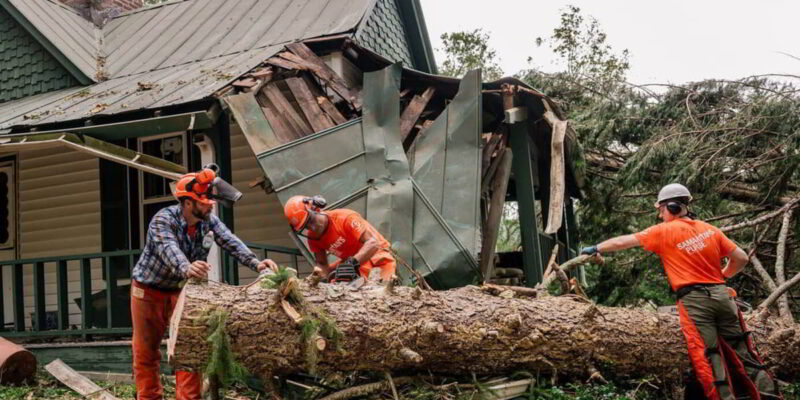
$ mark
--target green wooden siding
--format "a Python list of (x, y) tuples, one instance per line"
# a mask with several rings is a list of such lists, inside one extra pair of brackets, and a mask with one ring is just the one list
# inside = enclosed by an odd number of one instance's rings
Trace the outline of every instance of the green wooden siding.
[(377, 3), (364, 24), (356, 39), (358, 43), (371, 50), (384, 56), (393, 61), (402, 61), (405, 67), (415, 68), (402, 18), (396, 0), (377, 0)]
[(21, 26), (4, 10), (0, 8), (0, 64), (0, 103), (33, 95), (79, 85), (76, 79), (52, 56)]

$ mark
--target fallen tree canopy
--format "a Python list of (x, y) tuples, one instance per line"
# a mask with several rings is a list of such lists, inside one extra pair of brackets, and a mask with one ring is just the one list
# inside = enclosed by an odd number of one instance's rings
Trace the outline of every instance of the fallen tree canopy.
[[(366, 286), (357, 291), (344, 286), (321, 284), (314, 286), (291, 279), (276, 289), (268, 289), (260, 284), (237, 287), (212, 282), (187, 284), (182, 293), (172, 321), (168, 351), (171, 363), (177, 368), (204, 370), (210, 360), (208, 314), (223, 312), (227, 315), (225, 330), (233, 357), (252, 374), (263, 377), (309, 371), (321, 374), (338, 371), (395, 371), (422, 369), (437, 374), (502, 373), (523, 370), (564, 375), (585, 379), (597, 372), (609, 377), (640, 377), (655, 376), (675, 382), (689, 364), (677, 317), (644, 310), (596, 306), (585, 299), (570, 295), (538, 298), (523, 297), (511, 291), (494, 291), (472, 286), (446, 291), (423, 291), (419, 288)], [(775, 319), (750, 321), (754, 338), (768, 366), (782, 379), (794, 380), (800, 373), (800, 326)], [(300, 317), (284, 310), (286, 300), (292, 303)]]

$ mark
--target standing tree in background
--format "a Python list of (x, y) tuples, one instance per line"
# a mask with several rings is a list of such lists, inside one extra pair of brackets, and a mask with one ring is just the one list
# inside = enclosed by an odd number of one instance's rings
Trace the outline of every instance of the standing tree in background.
[(438, 70), (441, 74), (461, 78), (471, 69), (482, 68), (483, 80), (490, 81), (495, 80), (503, 76), (503, 72), (496, 61), (496, 52), (488, 44), (490, 36), (481, 29), (476, 29), (472, 31), (464, 31), (442, 34), (440, 39), (444, 42), (446, 58)]

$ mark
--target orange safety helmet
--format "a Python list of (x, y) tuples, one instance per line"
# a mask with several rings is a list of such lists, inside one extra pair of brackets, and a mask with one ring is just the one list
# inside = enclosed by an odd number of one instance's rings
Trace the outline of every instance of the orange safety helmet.
[(184, 175), (178, 180), (174, 194), (175, 198), (179, 200), (183, 197), (188, 197), (206, 205), (214, 205), (216, 202), (208, 197), (209, 188), (217, 174), (211, 169), (206, 168), (196, 173), (189, 173)]
[(284, 212), (293, 230), (297, 233), (302, 232), (306, 227), (310, 219), (312, 213), (321, 212), (319, 211), (327, 205), (325, 199), (319, 196), (310, 197), (299, 195), (290, 198), (286, 203), (284, 207)]

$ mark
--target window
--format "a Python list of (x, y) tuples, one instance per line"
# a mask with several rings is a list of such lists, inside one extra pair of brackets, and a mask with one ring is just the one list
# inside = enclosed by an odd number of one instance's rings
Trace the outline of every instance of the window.
[[(141, 243), (144, 244), (148, 225), (153, 216), (161, 209), (176, 202), (169, 187), (170, 180), (156, 175), (139, 171), (139, 193), (141, 224), (140, 229)], [(166, 160), (187, 167), (188, 163), (188, 155), (187, 138), (185, 133), (173, 133), (164, 135), (143, 138), (139, 139), (138, 148), (139, 152)]]
[(0, 162), (0, 250), (14, 249), (15, 243), (15, 239), (16, 235), (15, 230), (16, 215), (15, 210), (16, 201), (14, 175), (14, 166), (13, 162), (5, 161), (7, 162)]

